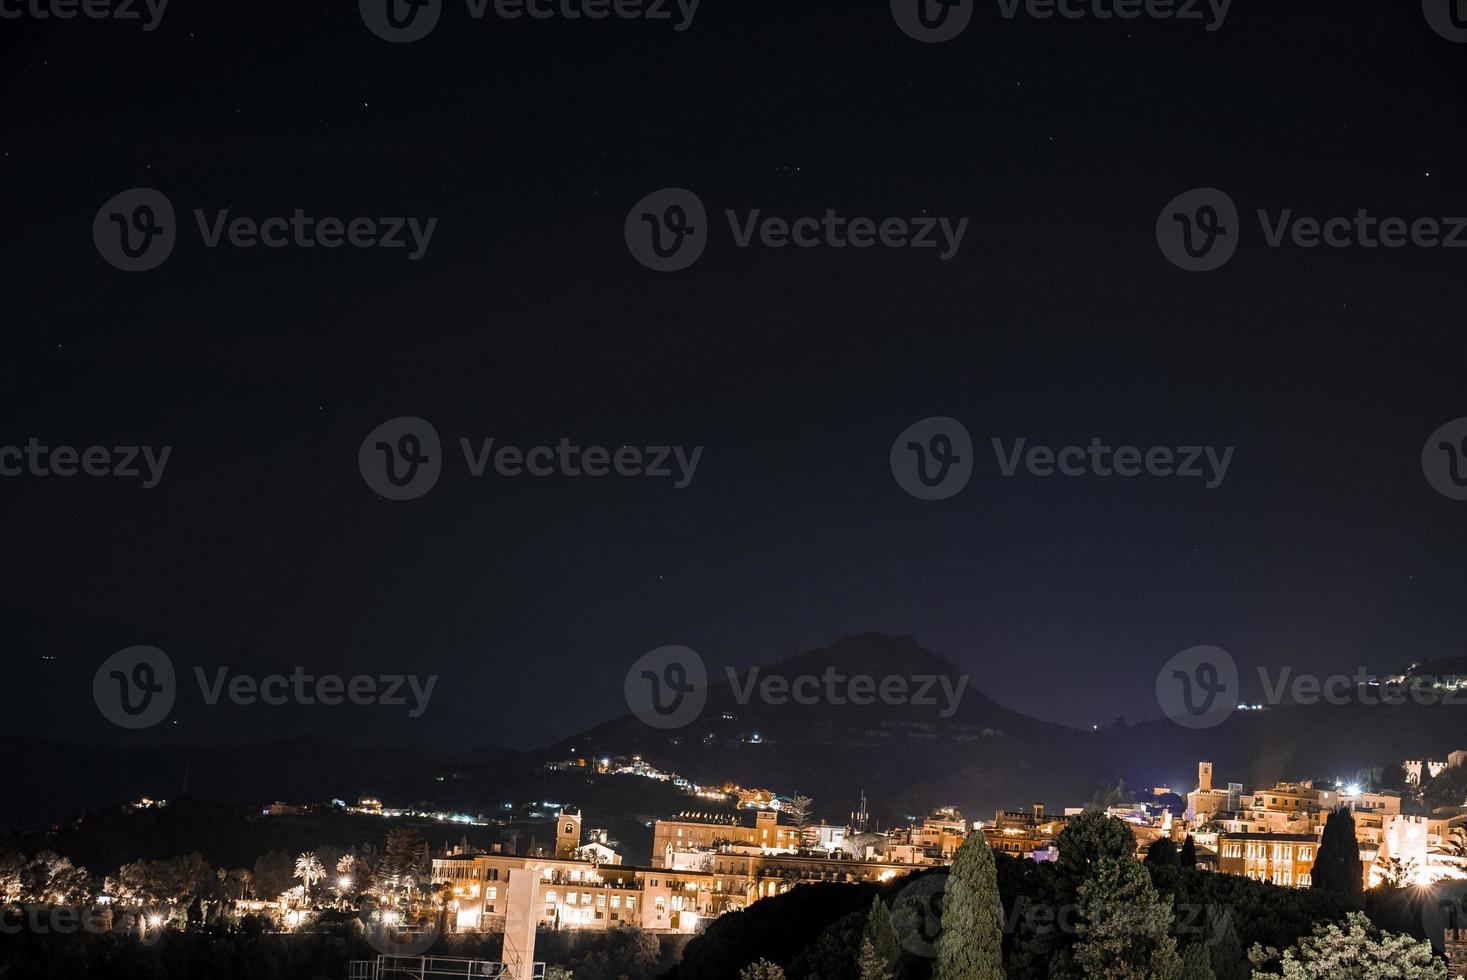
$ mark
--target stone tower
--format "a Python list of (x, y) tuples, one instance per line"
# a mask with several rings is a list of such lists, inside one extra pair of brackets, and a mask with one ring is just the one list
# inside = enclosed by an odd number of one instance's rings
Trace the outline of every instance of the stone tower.
[(563, 811), (557, 817), (555, 857), (565, 859), (571, 858), (576, 850), (581, 846), (581, 833), (582, 817), (580, 812), (570, 813)]

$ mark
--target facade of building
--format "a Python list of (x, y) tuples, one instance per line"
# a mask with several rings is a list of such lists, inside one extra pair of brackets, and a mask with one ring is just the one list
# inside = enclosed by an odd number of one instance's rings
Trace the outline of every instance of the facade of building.
[(1317, 838), (1310, 834), (1252, 833), (1219, 833), (1218, 838), (1218, 870), (1288, 887), (1308, 887), (1312, 882), (1312, 868), (1318, 849)]
[(1056, 839), (1068, 822), (1068, 816), (1046, 813), (1044, 804), (1036, 802), (1030, 810), (997, 810), (992, 825), (983, 827), (983, 831), (992, 849), (1016, 857), (1026, 858), (1048, 853), (1055, 845)]
[(673, 866), (673, 852), (711, 851), (725, 846), (742, 845), (768, 850), (793, 852), (799, 844), (799, 830), (792, 825), (779, 823), (779, 812), (771, 810), (760, 810), (735, 815), (681, 814), (671, 820), (655, 821), (651, 862), (654, 867)]

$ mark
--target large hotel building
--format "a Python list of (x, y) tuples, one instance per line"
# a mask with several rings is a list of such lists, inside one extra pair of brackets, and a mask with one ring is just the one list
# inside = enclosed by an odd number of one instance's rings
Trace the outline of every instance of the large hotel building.
[[(801, 830), (780, 822), (775, 811), (756, 811), (749, 821), (724, 816), (690, 815), (655, 823), (652, 867), (627, 866), (601, 842), (581, 843), (581, 816), (563, 812), (558, 819), (555, 857), (514, 855), (498, 851), (474, 852), (461, 848), (432, 860), (432, 884), (451, 887), (458, 930), (502, 931), (508, 909), (510, 872), (520, 870), (534, 874), (528, 910), (542, 927), (599, 929), (633, 925), (654, 932), (693, 933), (702, 919), (745, 907), (759, 898), (781, 893), (800, 882), (849, 882), (885, 880), (936, 862), (922, 848), (889, 845), (885, 835), (857, 834), (829, 844), (834, 828), (811, 827), (804, 833), (828, 840), (826, 847), (797, 852)], [(950, 830), (956, 811), (932, 818)], [(944, 842), (943, 827), (927, 829), (940, 844)]]

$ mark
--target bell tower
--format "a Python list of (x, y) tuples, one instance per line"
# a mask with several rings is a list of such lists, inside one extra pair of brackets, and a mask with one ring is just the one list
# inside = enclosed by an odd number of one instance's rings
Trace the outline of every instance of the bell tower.
[(572, 813), (561, 811), (557, 818), (555, 857), (567, 859), (571, 858), (576, 850), (581, 846), (582, 816), (579, 811)]

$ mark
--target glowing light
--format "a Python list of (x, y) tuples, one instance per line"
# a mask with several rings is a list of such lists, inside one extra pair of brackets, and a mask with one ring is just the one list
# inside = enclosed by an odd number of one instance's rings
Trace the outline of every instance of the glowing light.
[(147, 921), (150, 927), (155, 928), (161, 927), (164, 921), (163, 915), (155, 913), (149, 916)]
[(337, 884), (338, 888), (343, 891), (348, 890), (352, 887), (353, 881), (351, 877), (347, 876), (343, 876), (338, 879)]
[(382, 914), (382, 919), (385, 924), (391, 926), (397, 924), (400, 918), (399, 914), (394, 911), (387, 911)]

